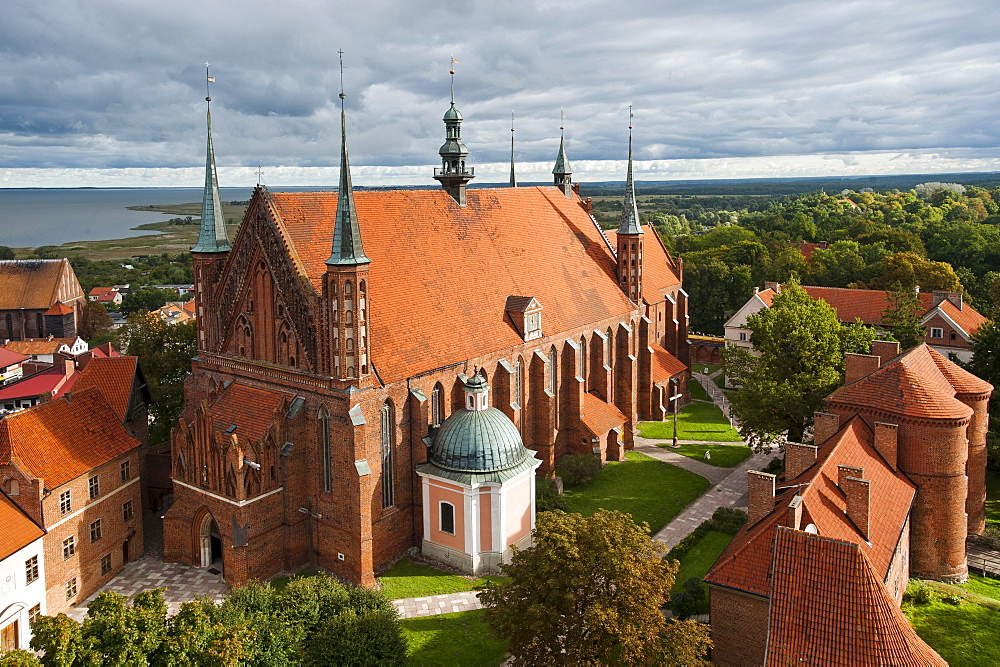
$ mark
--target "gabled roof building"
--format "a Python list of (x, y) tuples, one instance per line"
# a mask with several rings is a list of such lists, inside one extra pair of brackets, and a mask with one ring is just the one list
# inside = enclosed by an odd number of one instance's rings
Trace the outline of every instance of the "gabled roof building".
[[(202, 234), (193, 254), (199, 352), (186, 385), (186, 408), (172, 438), (175, 503), (165, 516), (165, 559), (221, 568), (230, 583), (265, 577), (310, 561), (358, 583), (373, 584), (375, 571), (410, 548), (423, 546), (430, 519), (441, 522), (440, 506), (429, 507), (417, 472), (434, 459), (435, 437), (465, 405), (466, 380), (481, 374), (489, 384), (489, 406), (506, 417), (538, 464), (539, 474), (549, 475), (564, 452), (587, 452), (606, 460), (623, 458), (636, 419), (663, 419), (669, 406), (671, 377), (686, 379), (687, 297), (681, 286), (682, 268), (652, 230), (629, 218), (614, 243), (603, 233), (573, 189), (563, 143), (552, 187), (467, 188), (475, 173), (461, 138), (462, 116), (452, 102), (444, 118), (446, 136), (433, 177), (443, 184), (439, 190), (353, 191), (342, 115), (340, 187), (337, 192), (278, 193), (258, 186), (236, 238), (223, 238), (220, 212), (202, 217)], [(493, 523), (487, 552), (501, 554), (522, 535)], [(204, 206), (216, 207), (214, 156), (210, 140)], [(468, 555), (472, 567), (497, 561), (469, 543), (448, 548)]]
[(41, 338), (51, 335), (58, 337), (75, 337), (83, 316), (83, 310), (86, 299), (68, 259), (31, 259), (27, 260), (0, 260), (0, 339), (17, 340), (28, 338)]
[(816, 413), (813, 445), (787, 443), (783, 477), (755, 471), (748, 472), (748, 521), (704, 578), (710, 587), (714, 664), (727, 665), (792, 663), (925, 665), (946, 663), (917, 636), (898, 607), (910, 576), (960, 582), (968, 578), (965, 544), (967, 534), (982, 532), (985, 516), (985, 410), (992, 388), (924, 344), (898, 355), (898, 343), (876, 342), (870, 355), (847, 355), (846, 384), (826, 399), (826, 413)]

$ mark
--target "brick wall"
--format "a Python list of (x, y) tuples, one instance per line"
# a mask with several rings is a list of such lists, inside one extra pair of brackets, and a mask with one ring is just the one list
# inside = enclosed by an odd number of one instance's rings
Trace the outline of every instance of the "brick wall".
[(764, 664), (768, 633), (769, 599), (715, 586), (710, 586), (710, 602), (711, 636), (713, 643), (711, 656), (713, 665), (724, 667), (744, 667)]
[[(48, 614), (53, 615), (65, 611), (84, 600), (120, 572), (125, 563), (140, 558), (144, 552), (142, 518), (143, 507), (138, 472), (138, 450), (132, 451), (54, 489), (42, 500), (43, 526), (47, 532), (43, 539), (44, 548)], [(60, 511), (60, 495), (66, 491), (71, 493), (72, 509), (64, 516)], [(89, 479), (96, 475), (99, 479), (99, 495), (94, 499), (89, 499)], [(74, 540), (74, 554), (64, 559), (64, 541), (71, 536)], [(123, 461), (129, 461), (130, 480), (121, 481), (120, 466)], [(76, 577), (76, 594), (67, 598), (65, 583)], [(100, 520), (100, 537), (94, 542), (91, 538), (91, 524)], [(110, 571), (102, 574), (102, 559), (110, 555)], [(131, 503), (131, 519), (125, 520), (123, 508), (124, 503)]]

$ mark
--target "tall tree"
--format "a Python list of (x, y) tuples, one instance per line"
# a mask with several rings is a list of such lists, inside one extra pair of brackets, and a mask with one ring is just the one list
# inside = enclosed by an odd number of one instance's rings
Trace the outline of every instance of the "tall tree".
[(660, 609), (668, 600), (678, 567), (677, 562), (661, 559), (662, 545), (650, 539), (648, 525), (637, 526), (628, 515), (601, 509), (591, 517), (555, 511), (538, 514), (533, 548), (515, 552), (510, 563), (500, 566), (509, 583), (489, 583), (480, 596), (487, 610), (487, 619), (497, 635), (509, 641), (508, 648), (519, 664), (696, 664), (710, 643), (706, 627), (689, 621), (666, 621)]
[(153, 314), (148, 312), (133, 314), (126, 324), (118, 330), (116, 347), (129, 355), (138, 356), (155, 402), (150, 411), (153, 418), (150, 431), (150, 443), (155, 444), (166, 440), (183, 407), (183, 383), (191, 370), (191, 360), (197, 352), (194, 325), (185, 323), (169, 325)]
[(845, 352), (868, 352), (876, 333), (859, 323), (844, 326), (838, 321), (834, 309), (823, 301), (815, 301), (795, 282), (783, 287), (782, 292), (773, 298), (773, 306), (748, 317), (747, 326), (752, 330), (751, 341), (756, 354), (742, 348), (730, 347), (724, 352), (726, 375), (741, 388), (731, 396), (731, 408), (738, 420), (741, 434), (755, 449), (771, 444), (786, 434), (790, 441), (800, 441), (821, 401), (843, 382)]
[(883, 323), (890, 328), (892, 335), (900, 344), (901, 349), (906, 350), (920, 343), (926, 333), (921, 321), (922, 310), (918, 298), (918, 293), (911, 288), (904, 287), (901, 283), (897, 282), (887, 292), (889, 305), (882, 314)]
[(87, 300), (85, 304), (80, 330), (78, 332), (79, 336), (84, 339), (89, 341), (99, 335), (108, 332), (112, 324), (107, 309), (100, 303), (96, 301)]

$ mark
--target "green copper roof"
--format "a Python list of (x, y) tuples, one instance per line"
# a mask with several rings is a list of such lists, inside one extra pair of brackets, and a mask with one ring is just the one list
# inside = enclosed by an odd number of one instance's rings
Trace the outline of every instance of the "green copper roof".
[(226, 230), (217, 179), (217, 174), (211, 130), (210, 110), (207, 115), (207, 144), (206, 171), (202, 210), (198, 242), (191, 252), (228, 252), (231, 248), (230, 242)]
[(560, 141), (560, 146), (555, 165), (552, 171), (553, 175), (567, 175), (572, 173), (569, 161), (566, 154), (564, 140), (564, 136), (561, 136)]
[(442, 118), (446, 121), (452, 120), (456, 120), (460, 121), (463, 120), (463, 116), (457, 109), (455, 105), (453, 100), (449, 109)]
[(331, 255), (326, 261), (326, 265), (347, 265), (351, 266), (370, 263), (370, 259), (364, 253), (353, 193), (346, 140), (346, 117), (342, 108), (342, 150), (337, 209)]
[(542, 462), (533, 456), (528, 456), (520, 463), (512, 467), (499, 471), (481, 473), (461, 472), (442, 468), (431, 461), (416, 466), (417, 472), (431, 475), (464, 484), (497, 483), (501, 484), (521, 473), (539, 467)]
[(505, 414), (496, 408), (490, 407), (484, 410), (458, 410), (446, 420), (437, 434), (430, 452), (430, 462), (439, 468), (460, 473), (494, 473), (518, 466), (531, 457), (531, 452), (525, 448), (517, 428)]
[(626, 188), (624, 198), (621, 222), (620, 226), (617, 231), (618, 234), (633, 235), (639, 235), (643, 234), (637, 209), (633, 178), (633, 159), (631, 127), (630, 127), (627, 177)]

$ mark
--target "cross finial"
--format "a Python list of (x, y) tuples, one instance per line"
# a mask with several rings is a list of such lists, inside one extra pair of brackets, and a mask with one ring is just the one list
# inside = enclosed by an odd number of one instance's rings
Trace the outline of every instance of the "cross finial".
[(514, 124), (515, 119), (514, 110), (512, 110), (511, 115), (512, 122), (511, 123), (511, 130), (512, 134), (515, 131)]
[(632, 121), (633, 123), (633, 110), (632, 105), (629, 105), (629, 124), (628, 129), (631, 131), (633, 128)]
[(449, 71), (451, 78), (451, 102), (453, 105), (455, 101), (454, 88), (454, 78), (455, 72), (454, 65), (458, 63), (457, 59), (454, 58), (453, 53), (450, 58), (451, 67)]
[(258, 167), (256, 171), (257, 175), (257, 186), (261, 185), (262, 181), (262, 169), (261, 165), (258, 165)]
[(341, 100), (342, 110), (343, 112), (344, 108), (344, 101), (346, 97), (344, 92), (343, 73), (344, 72), (343, 57), (344, 51), (341, 49), (338, 50), (340, 69), (340, 92), (339, 96)]
[(561, 107), (560, 112), (560, 117), (561, 119), (560, 126), (561, 134), (564, 130), (565, 119), (564, 112), (564, 111)]

